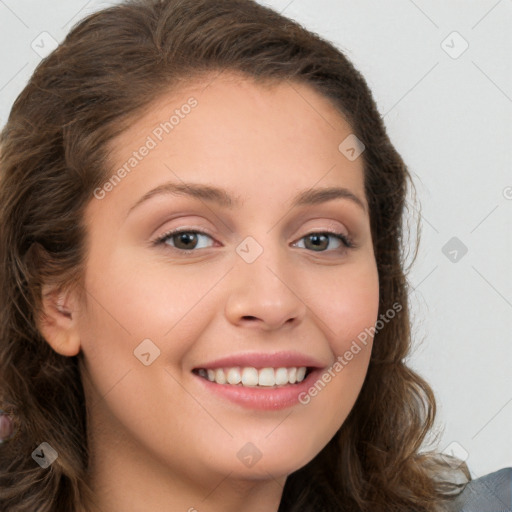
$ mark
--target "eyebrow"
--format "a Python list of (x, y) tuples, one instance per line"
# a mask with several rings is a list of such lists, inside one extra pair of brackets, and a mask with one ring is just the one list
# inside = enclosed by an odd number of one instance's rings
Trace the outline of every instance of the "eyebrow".
[[(130, 209), (127, 216), (136, 208), (156, 195), (166, 194), (187, 196), (210, 202), (215, 203), (222, 207), (229, 209), (239, 208), (242, 203), (239, 197), (232, 198), (227, 191), (223, 189), (209, 185), (193, 183), (179, 183), (167, 182), (149, 191), (140, 198)], [(315, 205), (337, 199), (346, 199), (357, 205), (366, 213), (366, 207), (363, 201), (356, 195), (346, 188), (340, 187), (325, 187), (327, 188), (308, 189), (297, 194), (292, 201), (292, 207)]]

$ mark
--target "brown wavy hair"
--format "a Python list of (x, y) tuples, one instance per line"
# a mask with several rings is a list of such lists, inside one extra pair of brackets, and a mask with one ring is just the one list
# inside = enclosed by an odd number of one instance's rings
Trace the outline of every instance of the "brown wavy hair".
[[(427, 382), (404, 363), (412, 345), (405, 258), (404, 221), (409, 219), (406, 195), (413, 182), (403, 160), (392, 145), (366, 81), (337, 47), (295, 22), (252, 0), (130, 0), (88, 16), (74, 27), (60, 46), (40, 63), (13, 106), (0, 140), (0, 408), (13, 415), (17, 435), (0, 446), (0, 509), (12, 512), (71, 512), (95, 500), (85, 481), (88, 466), (87, 413), (81, 378), (82, 352), (70, 358), (54, 352), (37, 329), (43, 283), (83, 290), (87, 232), (83, 222), (83, 211), (110, 173), (107, 145), (143, 110), (163, 94), (226, 71), (240, 73), (258, 83), (302, 82), (330, 100), (366, 147), (363, 157), (366, 198), (369, 204), (371, 230), (379, 278), (379, 317), (399, 302), (403, 309), (376, 334), (367, 375), (354, 407), (337, 433), (315, 458), (287, 478), (278, 512), (316, 511), (431, 512), (445, 510), (471, 478), (466, 463), (434, 450), (419, 451), (434, 424), (437, 403)], [(50, 467), (42, 470), (30, 455), (45, 440), (60, 454)]]

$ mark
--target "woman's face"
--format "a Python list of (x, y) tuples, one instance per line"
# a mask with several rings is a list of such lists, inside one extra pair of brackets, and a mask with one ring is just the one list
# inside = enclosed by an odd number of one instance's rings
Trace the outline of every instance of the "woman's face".
[[(214, 473), (244, 479), (280, 478), (302, 467), (318, 453), (340, 428), (356, 401), (366, 375), (372, 344), (371, 336), (352, 358), (345, 357), (359, 334), (375, 324), (378, 312), (378, 279), (364, 189), (362, 158), (349, 158), (338, 148), (352, 131), (327, 100), (306, 86), (284, 82), (270, 88), (224, 74), (205, 87), (205, 82), (159, 99), (112, 143), (110, 183), (95, 192), (86, 212), (89, 241), (85, 281), (86, 301), (75, 318), (86, 367), (84, 379), (90, 417), (89, 435), (97, 457), (118, 459), (117, 471), (127, 471), (137, 453), (137, 467), (163, 467), (177, 478), (203, 478)], [(339, 357), (344, 360), (327, 382), (321, 378)], [(195, 187), (195, 194), (171, 191), (186, 184)], [(301, 383), (289, 383), (302, 376), (301, 367), (314, 367)], [(348, 249), (334, 233), (347, 237), (356, 246)], [(320, 196), (317, 191), (332, 187), (346, 190)], [(234, 383), (241, 378), (248, 384), (222, 384), (224, 376)], [(177, 229), (185, 231), (181, 236), (165, 234)], [(308, 392), (319, 379), (316, 391)]]

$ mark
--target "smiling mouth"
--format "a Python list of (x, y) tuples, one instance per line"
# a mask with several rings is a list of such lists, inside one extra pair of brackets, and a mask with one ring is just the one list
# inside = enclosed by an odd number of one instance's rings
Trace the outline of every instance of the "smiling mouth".
[(277, 368), (267, 367), (259, 369), (252, 367), (226, 367), (212, 369), (200, 368), (194, 369), (193, 373), (213, 383), (220, 384), (244, 387), (269, 388), (275, 388), (298, 384), (304, 380), (311, 372), (314, 368), (306, 367), (281, 367)]

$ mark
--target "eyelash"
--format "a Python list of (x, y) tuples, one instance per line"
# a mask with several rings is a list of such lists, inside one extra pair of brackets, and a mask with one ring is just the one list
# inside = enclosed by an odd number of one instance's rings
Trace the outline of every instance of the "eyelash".
[[(213, 238), (210, 234), (199, 230), (178, 228), (178, 229), (169, 231), (153, 241), (153, 246), (166, 245), (171, 249), (179, 252), (184, 255), (189, 255), (199, 250), (195, 249), (188, 250), (175, 248), (166, 243), (167, 240), (182, 233), (191, 233), (203, 235)], [(349, 250), (357, 247), (353, 240), (351, 238), (344, 234), (332, 231), (318, 231), (316, 232), (312, 232), (300, 238), (300, 240), (312, 235), (329, 235), (338, 238), (344, 246), (344, 250)], [(330, 251), (321, 251), (318, 253), (333, 252), (332, 250)]]

